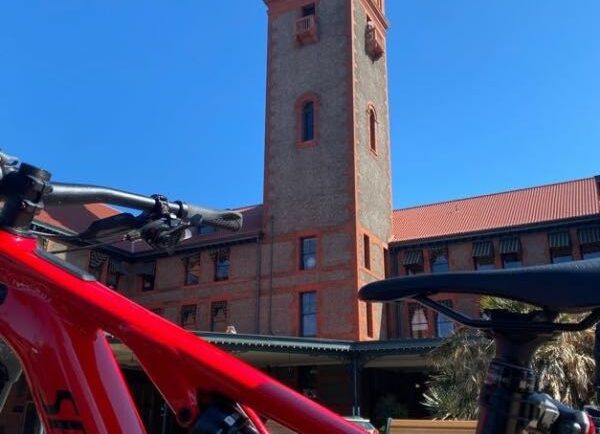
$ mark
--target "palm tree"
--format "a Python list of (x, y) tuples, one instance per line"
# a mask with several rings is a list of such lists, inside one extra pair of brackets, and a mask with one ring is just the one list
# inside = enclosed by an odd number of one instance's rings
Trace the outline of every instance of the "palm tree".
[[(495, 349), (493, 341), (482, 332), (462, 327), (428, 356), (435, 371), (430, 378), (424, 403), (432, 412), (434, 417), (442, 419), (475, 419), (477, 415), (477, 399), (486, 374), (487, 366), (493, 357)], [(555, 339), (543, 345), (535, 354), (533, 364), (539, 378), (541, 390), (566, 404), (579, 408), (594, 401), (595, 392), (594, 385), (595, 365), (593, 356), (594, 342), (594, 333), (592, 328), (582, 332), (561, 334)], [(517, 312), (529, 312), (533, 307), (514, 301), (485, 297), (482, 301), (482, 309), (507, 309)], [(561, 320), (569, 319), (566, 315)]]

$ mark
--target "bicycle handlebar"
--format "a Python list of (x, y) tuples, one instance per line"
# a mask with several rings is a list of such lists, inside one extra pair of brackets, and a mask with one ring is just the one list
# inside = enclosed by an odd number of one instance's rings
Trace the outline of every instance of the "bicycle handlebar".
[(57, 205), (103, 203), (151, 212), (157, 211), (172, 214), (194, 226), (199, 226), (203, 223), (231, 230), (240, 230), (244, 219), (240, 213), (228, 210), (222, 211), (185, 203), (180, 201), (169, 202), (163, 197), (158, 195), (150, 197), (107, 187), (80, 184), (50, 183), (51, 174), (45, 170), (23, 163), (19, 164), (18, 159), (0, 152), (0, 196), (7, 200), (4, 206), (4, 211), (0, 219), (4, 226), (19, 229), (27, 229), (36, 213), (42, 209), (44, 204)]
[[(88, 185), (57, 183), (52, 183), (52, 190), (44, 195), (44, 204), (51, 205), (87, 204), (94, 203), (107, 203), (118, 206), (133, 208), (145, 211), (150, 211), (155, 207), (156, 203), (155, 199), (145, 196), (110, 188)], [(180, 212), (180, 204), (169, 204), (169, 210), (177, 214)]]
[[(87, 204), (92, 203), (104, 203), (138, 209), (144, 211), (151, 211), (156, 207), (157, 199), (116, 189), (89, 185), (58, 183), (52, 183), (52, 190), (44, 195), (44, 202), (49, 205)], [(164, 202), (170, 212), (187, 221), (193, 222), (204, 223), (232, 230), (239, 230), (244, 222), (241, 213), (227, 210), (221, 211), (181, 202)]]

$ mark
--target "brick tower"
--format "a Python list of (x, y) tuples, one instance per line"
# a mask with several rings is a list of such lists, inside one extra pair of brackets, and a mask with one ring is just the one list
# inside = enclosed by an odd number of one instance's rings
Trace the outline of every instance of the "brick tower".
[(268, 62), (264, 201), (263, 220), (265, 239), (262, 258), (268, 258), (262, 271), (264, 295), (261, 331), (273, 334), (359, 340), (384, 338), (381, 304), (368, 305), (358, 300), (357, 291), (363, 284), (384, 277), (388, 241), (391, 235), (391, 195), (387, 76), (385, 49), (386, 22), (382, 0), (264, 0), (268, 8)]

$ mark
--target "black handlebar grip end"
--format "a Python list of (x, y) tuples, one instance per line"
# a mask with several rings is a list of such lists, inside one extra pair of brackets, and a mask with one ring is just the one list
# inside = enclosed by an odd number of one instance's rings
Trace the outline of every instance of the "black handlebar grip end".
[(243, 224), (243, 217), (241, 213), (233, 211), (222, 211), (209, 209), (193, 205), (187, 205), (187, 220), (195, 224), (194, 221), (227, 229), (237, 231), (241, 229)]

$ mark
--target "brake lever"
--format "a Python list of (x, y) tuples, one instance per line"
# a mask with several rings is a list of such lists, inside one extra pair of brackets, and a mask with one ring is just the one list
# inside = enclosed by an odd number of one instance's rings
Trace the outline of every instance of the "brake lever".
[(152, 221), (140, 228), (140, 232), (141, 238), (154, 248), (166, 250), (168, 253), (172, 253), (173, 249), (178, 243), (186, 238), (185, 230), (186, 232), (191, 225), (190, 224), (172, 216), (168, 216)]

